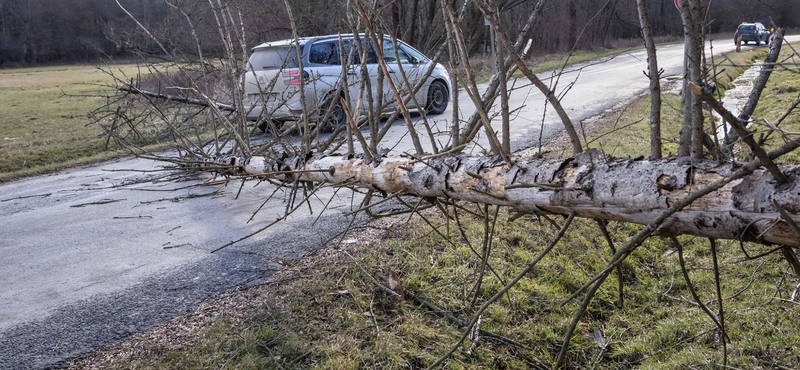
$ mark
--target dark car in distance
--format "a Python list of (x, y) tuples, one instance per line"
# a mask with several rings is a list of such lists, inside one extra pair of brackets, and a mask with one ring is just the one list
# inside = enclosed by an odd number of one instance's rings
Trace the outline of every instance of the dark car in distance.
[(752, 41), (757, 45), (761, 45), (762, 42), (766, 44), (769, 42), (770, 34), (770, 30), (766, 28), (760, 23), (741, 23), (738, 27), (735, 33), (734, 38), (735, 43), (742, 41), (745, 45)]

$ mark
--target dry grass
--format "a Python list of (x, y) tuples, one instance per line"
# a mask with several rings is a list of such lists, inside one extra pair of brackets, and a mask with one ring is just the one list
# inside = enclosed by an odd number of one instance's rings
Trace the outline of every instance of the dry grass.
[[(88, 113), (104, 104), (106, 100), (98, 96), (108, 89), (113, 80), (96, 67), (88, 65), (71, 65), (29, 68), (5, 69), (0, 70), (0, 182), (24, 176), (42, 173), (77, 165), (92, 163), (125, 155), (113, 141), (107, 144), (101, 129), (89, 119)], [(135, 64), (125, 64), (111, 68), (134, 77), (139, 71)], [(151, 144), (146, 141), (141, 144)]]

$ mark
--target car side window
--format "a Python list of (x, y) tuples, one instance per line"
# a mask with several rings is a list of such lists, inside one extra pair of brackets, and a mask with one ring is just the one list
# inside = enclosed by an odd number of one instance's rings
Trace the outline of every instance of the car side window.
[[(377, 55), (375, 51), (374, 46), (371, 40), (367, 43), (368, 45), (368, 49), (366, 63), (369, 64), (376, 64), (378, 63), (377, 59)], [(362, 45), (366, 45), (363, 43), (362, 41)]]
[[(350, 57), (350, 65), (356, 65), (360, 64), (360, 56), (357, 48), (355, 48), (354, 41), (351, 39), (343, 39), (344, 50), (344, 54), (340, 56), (339, 64), (340, 63), (349, 61), (348, 60)], [(350, 54), (352, 49), (352, 55)]]
[(391, 40), (384, 40), (383, 50), (384, 54), (385, 61), (390, 64), (397, 64), (398, 62), (397, 58), (399, 55), (399, 64), (410, 64), (411, 60), (409, 56), (400, 48), (396, 49), (394, 45)]
[(317, 64), (340, 65), (338, 41), (328, 42), (318, 42), (312, 45), (309, 56), (309, 62)]

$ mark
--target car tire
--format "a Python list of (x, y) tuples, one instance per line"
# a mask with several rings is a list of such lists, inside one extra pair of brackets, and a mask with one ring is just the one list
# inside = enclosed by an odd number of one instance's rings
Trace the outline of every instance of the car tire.
[(761, 41), (760, 38), (755, 41), (756, 46), (760, 46), (761, 45)]
[[(262, 120), (264, 121), (258, 121), (260, 122), (258, 125), (258, 129), (262, 131), (262, 133), (267, 134), (271, 133), (268, 123), (266, 120)], [(277, 127), (275, 128), (280, 129), (284, 122), (283, 121), (275, 120), (273, 118), (273, 124)]]
[(747, 45), (749, 44), (749, 41), (744, 41), (744, 44)]
[(327, 97), (320, 108), (319, 115), (320, 120), (324, 117), (332, 103), (335, 104), (334, 109), (329, 118), (324, 122), (319, 123), (324, 125), (320, 131), (332, 132), (347, 124), (347, 117), (345, 111), (342, 106), (340, 99), (332, 99), (332, 97)]
[(442, 82), (437, 80), (431, 83), (428, 89), (425, 107), (426, 112), (434, 114), (441, 114), (447, 109), (449, 102), (449, 92), (446, 85)]

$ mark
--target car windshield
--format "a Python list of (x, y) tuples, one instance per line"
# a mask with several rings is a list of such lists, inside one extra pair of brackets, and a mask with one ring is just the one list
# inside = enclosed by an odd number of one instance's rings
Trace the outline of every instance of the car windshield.
[[(265, 70), (287, 68), (296, 68), (299, 66), (297, 60), (295, 47), (291, 46), (284, 47), (274, 47), (255, 50), (250, 58), (250, 63), (256, 70), (260, 69)], [(250, 68), (248, 64), (248, 69)]]
[[(386, 63), (395, 63), (408, 64), (411, 62), (409, 56), (401, 49), (396, 49), (394, 45), (391, 40), (384, 40), (384, 55)], [(397, 58), (399, 55), (399, 61)]]
[(409, 46), (404, 44), (400, 44), (401, 49), (405, 51), (407, 53), (412, 57), (416, 58), (419, 62), (425, 62), (429, 59), (422, 54), (413, 48)]

